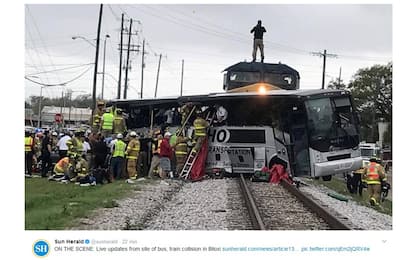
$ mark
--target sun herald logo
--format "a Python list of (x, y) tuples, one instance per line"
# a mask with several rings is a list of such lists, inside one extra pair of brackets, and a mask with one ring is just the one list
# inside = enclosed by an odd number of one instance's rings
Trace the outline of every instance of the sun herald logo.
[(49, 251), (49, 243), (45, 240), (37, 240), (33, 245), (33, 252), (36, 256), (41, 257), (45, 257), (48, 255)]

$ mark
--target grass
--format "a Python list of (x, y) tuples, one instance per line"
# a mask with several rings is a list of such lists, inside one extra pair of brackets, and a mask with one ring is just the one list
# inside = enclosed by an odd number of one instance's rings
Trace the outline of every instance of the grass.
[(81, 187), (73, 184), (62, 184), (39, 178), (34, 178), (30, 179), (25, 179), (25, 230), (58, 230), (67, 228), (75, 224), (77, 219), (88, 216), (95, 208), (110, 208), (119, 206), (115, 200), (128, 195), (134, 189), (139, 188), (135, 185), (130, 185), (122, 181), (117, 181), (111, 184), (85, 187)]
[[(350, 194), (346, 186), (346, 182), (342, 179), (336, 178), (333, 177), (331, 181), (324, 181), (320, 179), (318, 180), (310, 180), (315, 184), (320, 184), (325, 186), (329, 188), (342, 195), (346, 196), (351, 200), (355, 201), (359, 204), (365, 206), (370, 207), (369, 202), (368, 196), (367, 189), (363, 189), (363, 191), (362, 196), (361, 196), (357, 194)], [(382, 204), (378, 207), (372, 207), (376, 210), (382, 213), (392, 216), (392, 201), (388, 199), (387, 199), (383, 202), (380, 203)]]

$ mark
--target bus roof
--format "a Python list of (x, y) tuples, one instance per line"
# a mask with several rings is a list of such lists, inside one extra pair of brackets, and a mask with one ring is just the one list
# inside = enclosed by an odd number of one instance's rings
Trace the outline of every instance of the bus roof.
[(265, 72), (274, 72), (291, 74), (295, 74), (298, 79), (300, 78), (298, 71), (289, 66), (285, 64), (279, 63), (270, 63), (250, 62), (240, 62), (230, 66), (223, 70), (224, 73), (224, 71), (228, 71), (232, 72), (235, 71), (252, 72), (256, 72), (260, 71)]
[(306, 90), (270, 90), (263, 94), (259, 94), (258, 92), (247, 92), (225, 93), (227, 92), (219, 93), (213, 93), (201, 95), (184, 96), (174, 97), (165, 97), (154, 99), (138, 99), (116, 100), (109, 101), (107, 105), (133, 105), (144, 106), (161, 105), (174, 106), (178, 104), (183, 104), (189, 102), (199, 102), (212, 101), (215, 99), (238, 98), (240, 97), (263, 96), (276, 96), (296, 98), (317, 98), (322, 97), (333, 96), (348, 95), (350, 92), (347, 90), (311, 89)]

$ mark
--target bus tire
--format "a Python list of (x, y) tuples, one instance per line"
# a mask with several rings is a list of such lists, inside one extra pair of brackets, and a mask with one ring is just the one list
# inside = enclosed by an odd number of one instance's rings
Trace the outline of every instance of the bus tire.
[(322, 176), (322, 179), (325, 181), (331, 181), (332, 177), (332, 175), (328, 175), (326, 176)]

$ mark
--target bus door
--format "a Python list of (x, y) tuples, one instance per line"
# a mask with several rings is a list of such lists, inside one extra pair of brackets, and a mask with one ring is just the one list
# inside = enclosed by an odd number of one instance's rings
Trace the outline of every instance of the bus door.
[(291, 167), (294, 171), (294, 176), (303, 176), (311, 174), (310, 167), (310, 162), (308, 144), (308, 139), (306, 121), (306, 113), (303, 108), (303, 106), (298, 105), (294, 105), (290, 110), (288, 119), (290, 136), (291, 140), (290, 145), (291, 155)]

